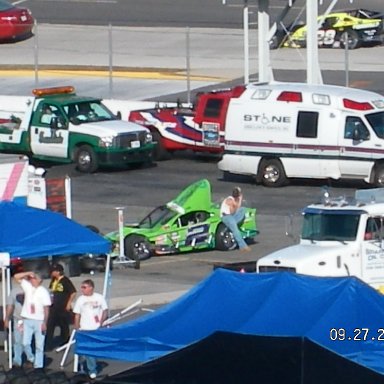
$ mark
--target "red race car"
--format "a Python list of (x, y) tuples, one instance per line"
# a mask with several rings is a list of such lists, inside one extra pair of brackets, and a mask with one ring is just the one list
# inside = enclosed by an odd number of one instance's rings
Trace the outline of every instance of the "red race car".
[(32, 36), (32, 31), (34, 24), (34, 19), (29, 9), (15, 6), (11, 4), (4, 0), (0, 0), (0, 42), (16, 41), (24, 39)]

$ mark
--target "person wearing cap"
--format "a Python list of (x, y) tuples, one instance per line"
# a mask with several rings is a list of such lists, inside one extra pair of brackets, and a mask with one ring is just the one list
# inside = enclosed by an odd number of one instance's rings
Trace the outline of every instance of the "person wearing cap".
[[(44, 368), (44, 349), (45, 335), (47, 327), (47, 323), (51, 301), (49, 292), (42, 284), (42, 277), (37, 273), (29, 271), (15, 274), (14, 278), (16, 282), (20, 283), (25, 295), (21, 312), (21, 316), (23, 320), (23, 347), (27, 360), (25, 365), (29, 368)], [(32, 340), (33, 336), (35, 341), (35, 353), (32, 352)]]
[(51, 280), (49, 286), (49, 288), (51, 295), (52, 304), (48, 320), (46, 338), (46, 350), (52, 350), (54, 346), (53, 343), (55, 327), (56, 329), (57, 325), (60, 329), (60, 341), (62, 345), (68, 342), (70, 337), (70, 329), (72, 304), (76, 295), (76, 289), (72, 282), (64, 273), (64, 267), (60, 264), (54, 264), (51, 269)]
[(232, 192), (233, 193), (222, 201), (220, 212), (222, 221), (228, 228), (232, 233), (239, 247), (240, 251), (250, 251), (251, 249), (244, 240), (239, 229), (238, 224), (244, 219), (245, 215), (245, 209), (242, 205), (243, 195), (240, 187), (235, 187)]

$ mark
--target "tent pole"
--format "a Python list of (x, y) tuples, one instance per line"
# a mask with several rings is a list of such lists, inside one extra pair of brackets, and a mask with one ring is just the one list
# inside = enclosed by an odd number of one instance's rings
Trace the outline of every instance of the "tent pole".
[[(6, 273), (6, 268), (3, 264), (1, 267), (2, 281), (2, 297), (3, 319), (3, 323), (4, 323), (6, 315), (6, 309), (7, 297), (10, 291), (8, 279), (8, 275)], [(5, 338), (4, 343), (4, 351), (7, 352), (8, 350), (8, 345), (7, 338)]]
[[(7, 346), (8, 348), (8, 363), (9, 369), (11, 369), (13, 365), (13, 327), (16, 326), (15, 321), (13, 319), (9, 322), (8, 337), (8, 346), (6, 345), (4, 346), (5, 353), (7, 350)], [(9, 296), (11, 291), (11, 277), (10, 268), (6, 268), (3, 272), (3, 277), (5, 276), (4, 273), (6, 274), (6, 280), (7, 296)], [(5, 307), (2, 308), (6, 308), (6, 305)]]
[(77, 330), (73, 329), (69, 340), (67, 344), (66, 343), (66, 348), (63, 355), (62, 359), (60, 363), (60, 367), (63, 367), (68, 354), (72, 344), (75, 342), (74, 339), (74, 338), (76, 331)]
[(107, 255), (106, 267), (105, 270), (104, 279), (103, 290), (103, 294), (104, 298), (107, 298), (109, 282), (110, 272), (111, 255), (110, 252)]

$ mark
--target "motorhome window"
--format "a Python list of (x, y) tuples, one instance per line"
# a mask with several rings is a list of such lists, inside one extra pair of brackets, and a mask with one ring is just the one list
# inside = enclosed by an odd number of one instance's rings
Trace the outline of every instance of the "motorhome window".
[(221, 99), (216, 99), (212, 98), (207, 101), (204, 112), (204, 116), (206, 117), (217, 118), (220, 116), (220, 112), (222, 108), (223, 100)]
[(306, 213), (303, 220), (302, 239), (306, 240), (321, 241), (353, 241), (356, 239), (360, 217), (360, 214), (344, 214), (339, 212), (339, 214), (319, 212), (320, 213)]
[(318, 112), (299, 112), (298, 116), (297, 127), (297, 131), (296, 136), (298, 137), (311, 138), (316, 138), (317, 136), (318, 122)]
[(369, 123), (373, 129), (376, 135), (380, 138), (384, 138), (384, 111), (380, 112), (378, 112), (365, 115)]

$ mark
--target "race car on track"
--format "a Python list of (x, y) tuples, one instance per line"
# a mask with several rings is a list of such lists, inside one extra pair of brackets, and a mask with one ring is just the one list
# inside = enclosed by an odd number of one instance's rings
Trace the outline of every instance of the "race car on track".
[[(192, 184), (185, 189), (173, 200), (154, 209), (137, 224), (130, 225), (126, 224), (123, 229), (124, 241), (124, 253), (127, 258), (133, 260), (144, 260), (154, 255), (162, 255), (206, 249), (231, 250), (237, 247), (236, 242), (228, 228), (222, 223), (220, 215), (220, 205), (211, 201), (211, 188), (208, 180), (204, 179)], [(251, 240), (258, 232), (256, 224), (256, 208), (246, 208), (246, 214), (244, 220), (238, 225), (244, 239)], [(114, 244), (113, 256), (120, 255), (119, 246), (120, 240), (119, 231), (108, 233), (105, 237)]]
[[(345, 48), (347, 42), (349, 49), (355, 49), (365, 45), (382, 44), (384, 37), (384, 14), (379, 12), (362, 9), (355, 9), (351, 10), (346, 10), (330, 13), (326, 16), (323, 15), (318, 17), (318, 41), (319, 47), (331, 48), (336, 47)], [(270, 48), (275, 49), (281, 47), (306, 48), (307, 26), (302, 22), (297, 22), (292, 24), (287, 28), (279, 27), (270, 42)]]

